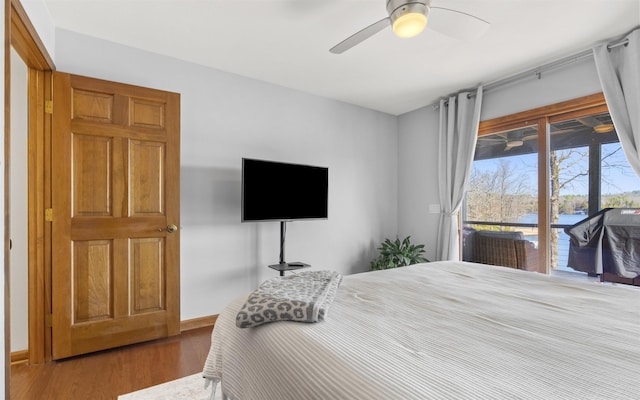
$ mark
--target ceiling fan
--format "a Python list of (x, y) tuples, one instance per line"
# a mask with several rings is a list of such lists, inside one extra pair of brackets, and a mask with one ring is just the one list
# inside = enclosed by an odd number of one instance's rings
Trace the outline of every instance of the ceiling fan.
[(503, 152), (525, 145), (527, 141), (538, 137), (537, 133), (531, 134), (527, 134), (527, 129), (526, 129), (516, 131), (499, 133), (488, 135), (478, 137), (478, 143), (480, 146), (491, 147), (496, 147), (501, 145), (499, 144), (504, 144)]
[(340, 54), (369, 38), (390, 25), (398, 37), (408, 38), (415, 36), (422, 32), (426, 26), (428, 18), (430, 28), (451, 37), (466, 40), (481, 36), (491, 25), (485, 20), (464, 12), (446, 8), (431, 6), (431, 0), (387, 0), (386, 5), (388, 17), (372, 24), (349, 37), (330, 49), (330, 53)]

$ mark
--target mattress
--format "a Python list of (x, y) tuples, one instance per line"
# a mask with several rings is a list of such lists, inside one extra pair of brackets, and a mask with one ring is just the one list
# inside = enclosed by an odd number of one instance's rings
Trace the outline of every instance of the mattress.
[(325, 321), (316, 323), (276, 322), (249, 329), (236, 328), (235, 317), (246, 296), (233, 301), (220, 315), (212, 332), (212, 345), (203, 370), (204, 377), (214, 382), (220, 381), (224, 395), (232, 400), (423, 399), (637, 399), (640, 368), (640, 292), (639, 288), (569, 280), (515, 269), (463, 262), (432, 262), (395, 269), (369, 272), (345, 276)]

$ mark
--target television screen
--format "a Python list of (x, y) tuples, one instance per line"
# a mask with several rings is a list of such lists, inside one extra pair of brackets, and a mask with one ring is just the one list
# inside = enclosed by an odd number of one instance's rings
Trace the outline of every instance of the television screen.
[(242, 171), (242, 221), (266, 221), (270, 220), (285, 221), (305, 219), (328, 219), (328, 168), (295, 164), (243, 158)]

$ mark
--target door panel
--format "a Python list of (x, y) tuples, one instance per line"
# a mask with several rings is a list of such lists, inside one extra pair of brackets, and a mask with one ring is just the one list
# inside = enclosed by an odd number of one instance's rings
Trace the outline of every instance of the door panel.
[(73, 205), (73, 217), (106, 216), (111, 216), (111, 178), (110, 173), (112, 169), (111, 160), (113, 152), (112, 147), (113, 139), (108, 137), (100, 137), (78, 134), (73, 134), (72, 152), (73, 156), (72, 165), (74, 200)]
[(130, 270), (132, 275), (131, 279), (133, 291), (131, 298), (131, 309), (133, 314), (140, 314), (146, 312), (162, 310), (164, 307), (164, 263), (163, 259), (164, 249), (164, 240), (161, 238), (142, 238), (131, 240), (131, 263)]
[(130, 188), (131, 194), (130, 199), (132, 216), (149, 215), (162, 215), (164, 212), (163, 195), (163, 184), (165, 180), (162, 172), (164, 169), (164, 158), (165, 148), (164, 143), (136, 141), (132, 141), (130, 150), (131, 154), (131, 174), (132, 180)]
[(172, 233), (165, 228), (169, 225), (179, 225), (179, 94), (54, 72), (54, 101), (52, 155), (53, 252), (52, 257), (52, 328), (53, 358), (57, 359), (142, 341), (179, 334), (179, 230)]
[(113, 318), (112, 302), (113, 284), (112, 240), (94, 240), (92, 241), (73, 241), (73, 270), (72, 275), (74, 280), (73, 284), (74, 324)]

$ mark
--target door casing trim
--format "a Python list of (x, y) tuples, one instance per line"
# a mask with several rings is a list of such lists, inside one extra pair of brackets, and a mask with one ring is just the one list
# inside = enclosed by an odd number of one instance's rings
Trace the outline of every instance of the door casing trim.
[[(50, 152), (46, 151), (50, 139), (51, 127), (51, 118), (44, 110), (45, 100), (51, 100), (51, 74), (55, 69), (55, 65), (27, 15), (19, 0), (5, 0), (5, 156), (5, 222), (4, 255), (5, 283), (8, 287), (10, 269), (9, 260), (9, 246), (10, 232), (9, 228), (10, 194), (9, 183), (10, 147), (10, 81), (11, 77), (9, 51), (12, 46), (29, 68), (28, 99), (29, 118), (28, 163), (28, 268), (29, 272), (28, 285), (28, 319), (29, 323), (28, 360), (32, 364), (45, 362), (50, 359), (50, 330), (45, 326), (46, 314), (50, 306), (47, 295), (50, 288), (50, 279), (45, 278), (50, 270), (50, 256), (46, 256), (50, 248), (50, 229), (45, 224), (43, 216), (50, 197), (47, 162), (50, 158)], [(10, 345), (9, 332), (5, 332), (5, 381), (6, 395), (10, 394)], [(10, 290), (5, 290), (5, 325), (9, 330), (10, 318)]]

